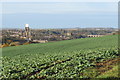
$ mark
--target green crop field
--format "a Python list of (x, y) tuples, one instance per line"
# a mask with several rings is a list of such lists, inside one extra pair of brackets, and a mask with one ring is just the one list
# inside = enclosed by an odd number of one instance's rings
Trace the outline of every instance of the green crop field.
[[(108, 36), (93, 38), (87, 38), (72, 40), (68, 40), (56, 42), (52, 42), (41, 44), (33, 44), (17, 46), (10, 47), (6, 47), (2, 49), (2, 54), (1, 61), (2, 59), (1, 74), (1, 79), (34, 79), (39, 78), (37, 79), (56, 78), (89, 78), (90, 76), (85, 75), (84, 74), (87, 68), (91, 67), (95, 67), (95, 63), (110, 59), (119, 57), (118, 56), (118, 36), (116, 35), (112, 35)], [(92, 76), (90, 77), (95, 77), (97, 76)]]

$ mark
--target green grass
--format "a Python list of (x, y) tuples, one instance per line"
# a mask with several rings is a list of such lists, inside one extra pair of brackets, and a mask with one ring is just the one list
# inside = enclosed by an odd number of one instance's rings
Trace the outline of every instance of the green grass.
[(45, 53), (43, 54), (48, 53), (50, 54), (57, 53), (55, 54), (59, 53), (66, 52), (70, 53), (74, 51), (80, 51), (80, 50), (84, 51), (90, 49), (90, 50), (95, 49), (106, 48), (110, 48), (116, 46), (117, 46), (118, 42), (117, 42), (118, 37), (117, 35), (114, 35), (110, 36), (99, 37), (93, 38), (88, 38), (73, 40), (68, 40), (56, 42), (51, 42), (43, 44), (34, 44), (26, 45), (16, 46), (10, 47), (6, 47), (2, 49), (2, 55), (4, 56), (8, 56), (13, 57), (17, 55), (28, 54), (34, 54), (36, 53), (41, 54)]
[[(90, 74), (88, 76), (82, 75), (81, 76), (81, 72), (82, 72), (89, 67), (93, 67), (95, 64), (95, 62), (99, 62), (105, 60), (118, 57), (118, 51), (117, 47), (118, 43), (118, 36), (116, 35), (113, 35), (109, 36), (100, 37), (92, 38), (88, 38), (72, 40), (68, 40), (56, 42), (52, 42), (41, 44), (33, 44), (17, 46), (10, 47), (6, 47), (2, 49), (2, 53), (3, 57), (2, 58), (1, 57), (3, 66), (2, 67), (2, 74), (0, 78), (1, 79), (10, 79), (12, 80), (13, 78), (17, 80), (17, 79), (21, 79), (23, 77), (27, 76), (29, 80), (29, 78), (34, 79), (40, 77), (55, 78), (82, 78), (91, 77), (91, 78), (95, 76)], [(28, 76), (30, 73), (38, 71), (40, 71), (36, 74), (32, 74), (31, 76)], [(96, 72), (93, 69), (92, 73)], [(25, 78), (23, 79), (28, 79), (26, 78)]]

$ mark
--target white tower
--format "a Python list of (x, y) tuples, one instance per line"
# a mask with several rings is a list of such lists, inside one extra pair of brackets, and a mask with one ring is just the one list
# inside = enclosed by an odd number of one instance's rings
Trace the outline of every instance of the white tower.
[(25, 27), (29, 27), (29, 24), (25, 24)]
[(30, 31), (29, 24), (25, 24), (25, 36), (29, 42), (31, 40), (30, 35)]

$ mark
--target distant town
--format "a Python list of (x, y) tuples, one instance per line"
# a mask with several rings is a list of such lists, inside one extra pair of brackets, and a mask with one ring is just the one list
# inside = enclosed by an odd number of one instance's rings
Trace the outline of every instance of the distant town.
[(118, 34), (118, 29), (114, 28), (74, 28), (70, 29), (72, 28), (64, 29), (31, 29), (29, 26), (29, 24), (25, 24), (25, 28), (23, 29), (2, 29), (2, 34), (0, 36), (0, 40), (1, 38), (0, 43), (1, 41), (0, 47), (14, 46), (23, 45), (34, 43), (43, 43), (57, 41), (67, 40), (76, 39), (84, 38), (95, 37), (99, 37), (107, 35), (113, 35)]

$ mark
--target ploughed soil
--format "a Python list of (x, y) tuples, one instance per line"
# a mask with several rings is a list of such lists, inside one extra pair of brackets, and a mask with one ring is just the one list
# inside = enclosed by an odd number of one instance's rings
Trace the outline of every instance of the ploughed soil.
[(96, 68), (99, 74), (99, 75), (105, 72), (110, 70), (111, 69), (116, 65), (119, 65), (120, 59), (120, 58), (116, 58), (108, 60), (102, 62), (96, 63)]

